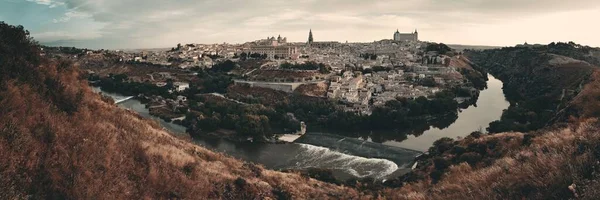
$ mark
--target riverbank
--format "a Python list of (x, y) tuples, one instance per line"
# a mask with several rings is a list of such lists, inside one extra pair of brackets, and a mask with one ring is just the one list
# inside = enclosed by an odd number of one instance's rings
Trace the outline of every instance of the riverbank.
[[(395, 178), (402, 175), (401, 171), (406, 170), (402, 167), (411, 163), (397, 163), (389, 160), (356, 156), (338, 152), (329, 148), (316, 146), (307, 144), (289, 143), (271, 143), (233, 142), (220, 138), (199, 137), (192, 140), (193, 143), (207, 148), (213, 151), (220, 152), (245, 161), (259, 164), (264, 166), (269, 169), (278, 170), (305, 170), (313, 168), (317, 168), (332, 171), (336, 178), (341, 181), (361, 179), (368, 179), (379, 180)], [(119, 107), (132, 110), (144, 117), (153, 119), (158, 121), (160, 125), (178, 135), (183, 136), (187, 135), (185, 127), (164, 121), (159, 118), (150, 115), (148, 109), (138, 100), (132, 99), (118, 104)], [(109, 93), (103, 93), (110, 96), (114, 99), (123, 99), (125, 96)], [(100, 91), (99, 87), (93, 90)], [(412, 161), (412, 158), (405, 158)]]
[[(375, 151), (364, 151), (368, 153), (355, 156), (349, 154), (356, 154), (344, 149), (361, 149), (361, 144), (356, 143), (351, 145), (347, 144), (320, 144), (270, 143), (261, 143), (223, 139), (219, 133), (214, 137), (195, 137), (194, 143), (206, 147), (215, 151), (222, 152), (240, 159), (261, 164), (270, 169), (281, 170), (298, 170), (302, 171), (316, 168), (332, 171), (333, 176), (340, 180), (365, 179), (371, 178), (377, 180), (398, 178), (409, 172), (414, 163), (414, 157), (421, 153), (408, 154), (393, 152), (383, 156)], [(165, 122), (151, 115), (142, 102), (133, 99), (119, 104), (120, 107), (132, 109), (145, 117), (149, 117), (159, 120), (164, 127), (177, 130), (178, 134), (186, 135), (186, 127)], [(481, 92), (480, 99), (502, 99), (502, 97), (488, 95), (489, 91), (496, 91), (501, 85), (491, 84), (489, 88)], [(408, 148), (426, 151), (438, 138), (433, 138), (417, 145), (421, 148)], [(380, 147), (374, 148), (383, 151), (390, 146), (395, 146), (389, 143), (382, 143)], [(459, 113), (459, 122), (465, 113), (469, 113), (469, 109), (478, 107), (472, 107)], [(460, 132), (455, 134), (469, 134), (473, 130)], [(486, 126), (486, 122), (476, 121), (481, 123), (477, 126)], [(311, 140), (311, 134), (307, 134), (304, 139)], [(485, 101), (478, 100), (478, 104), (487, 104)], [(214, 95), (210, 95), (216, 98), (224, 98)], [(479, 105), (478, 108), (485, 108), (484, 105)], [(490, 81), (494, 82), (495, 78), (491, 77)], [(462, 121), (468, 121), (473, 119), (462, 119)], [(399, 147), (406, 148), (406, 146), (396, 146)], [(239, 104), (228, 100), (232, 103)]]

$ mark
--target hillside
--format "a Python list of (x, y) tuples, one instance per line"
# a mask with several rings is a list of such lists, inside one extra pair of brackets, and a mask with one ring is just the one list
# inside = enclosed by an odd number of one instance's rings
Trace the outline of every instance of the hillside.
[(183, 139), (175, 138), (165, 131), (155, 122), (145, 120), (133, 112), (117, 108), (110, 100), (104, 100), (88, 88), (86, 82), (79, 78), (79, 70), (69, 62), (42, 58), (36, 45), (22, 28), (0, 23), (0, 121), (0, 171), (0, 199), (171, 199), (175, 198), (192, 199), (307, 199), (349, 198), (360, 196), (355, 190), (320, 182), (297, 175), (266, 170), (259, 166), (242, 162), (221, 154), (215, 153), (194, 145)]
[[(293, 173), (276, 172), (257, 165), (240, 161), (193, 144), (185, 138), (178, 138), (163, 130), (156, 122), (144, 119), (134, 112), (118, 108), (113, 101), (92, 92), (77, 66), (67, 60), (43, 58), (38, 46), (23, 28), (0, 23), (0, 160), (0, 199), (574, 199), (597, 199), (600, 183), (600, 123), (597, 118), (600, 114), (600, 72), (597, 68), (597, 51), (572, 44), (533, 48), (509, 48), (467, 53), (468, 59), (453, 60), (464, 67), (474, 64), (503, 80), (511, 106), (497, 124), (505, 125), (503, 133), (487, 134), (476, 132), (461, 140), (445, 138), (437, 141), (427, 154), (418, 159), (419, 164), (415, 171), (398, 179), (381, 183), (366, 182), (343, 186), (326, 183)], [(287, 102), (301, 106), (302, 99), (274, 92), (263, 91), (269, 95), (265, 100), (271, 103)], [(253, 93), (246, 88), (232, 86), (230, 96), (248, 97)], [(328, 173), (315, 170), (326, 179)], [(328, 115), (328, 109), (319, 110)]]
[(383, 193), (390, 199), (572, 199), (578, 197), (582, 199), (597, 199), (598, 194), (600, 165), (600, 137), (597, 133), (599, 129), (599, 122), (595, 119), (578, 122), (563, 128), (554, 128), (526, 134), (514, 132), (497, 134), (485, 136), (474, 134), (460, 141), (454, 141), (450, 139), (442, 140), (429, 150), (430, 158), (424, 160), (423, 164), (411, 177), (418, 180), (399, 189), (385, 189)]
[[(587, 95), (590, 91), (582, 92), (585, 84), (590, 83), (591, 75), (598, 71), (598, 59), (589, 55), (597, 49), (588, 48), (573, 44), (558, 43), (553, 45), (534, 47), (513, 47), (481, 51), (469, 51), (465, 53), (477, 66), (486, 70), (504, 82), (504, 92), (511, 105), (504, 113), (501, 120), (491, 124), (489, 131), (494, 132), (517, 131), (531, 131), (539, 129), (556, 122), (564, 122), (569, 115), (579, 116), (577, 112), (572, 112), (558, 116), (567, 107), (576, 107), (572, 101), (576, 96)], [(585, 116), (589, 118), (598, 116)]]
[(592, 55), (599, 50), (572, 44), (558, 44), (536, 47), (515, 47), (481, 51), (467, 51), (466, 56), (478, 67), (484, 69), (504, 82), (504, 91), (511, 105), (504, 113), (501, 120), (491, 123), (488, 130), (494, 133), (489, 135), (475, 132), (461, 141), (448, 138), (438, 140), (426, 155), (419, 159), (420, 166), (411, 174), (402, 179), (411, 183), (399, 189), (385, 189), (386, 196), (396, 199), (566, 199), (574, 198), (593, 199), (597, 197), (598, 178), (600, 156), (598, 149), (600, 142), (597, 132), (600, 125), (597, 119), (600, 113), (598, 105), (600, 71), (597, 66), (597, 58)]
[(394, 181), (390, 184), (410, 183), (398, 189), (383, 189), (384, 196), (394, 199), (571, 199), (575, 198), (588, 199), (597, 199), (600, 167), (600, 139), (597, 134), (600, 127), (597, 117), (600, 116), (599, 102), (600, 92), (600, 71), (597, 66), (596, 49), (573, 44), (560, 43), (532, 48), (528, 47), (520, 47), (481, 51), (470, 51), (465, 54), (477, 67), (485, 69), (504, 82), (504, 90), (511, 105), (504, 113), (501, 120), (491, 124), (490, 131), (502, 133), (484, 134), (476, 132), (461, 140), (447, 138), (437, 141), (429, 150), (427, 155), (419, 158), (419, 165), (416, 170), (399, 181)]

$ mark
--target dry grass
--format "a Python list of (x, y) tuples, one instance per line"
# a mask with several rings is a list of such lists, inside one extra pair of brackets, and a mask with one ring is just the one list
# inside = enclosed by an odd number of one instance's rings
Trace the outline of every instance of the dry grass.
[(323, 82), (320, 83), (300, 85), (294, 92), (299, 94), (302, 95), (316, 97), (326, 97), (328, 88), (329, 86), (327, 83)]
[[(599, 123), (595, 120), (587, 120), (566, 128), (545, 132), (534, 138), (530, 145), (521, 145), (524, 135), (519, 133), (500, 134), (477, 139), (460, 141), (458, 145), (468, 143), (480, 143), (500, 139), (504, 144), (498, 144), (501, 156), (488, 166), (477, 165), (473, 166), (466, 163), (457, 164), (451, 167), (437, 184), (433, 184), (427, 180), (420, 181), (406, 186), (400, 189), (388, 189), (383, 193), (393, 199), (536, 199), (563, 199), (574, 198), (575, 194), (568, 189), (571, 184), (575, 184), (580, 188), (587, 188), (598, 180), (596, 176), (592, 176), (598, 169), (599, 154), (600, 146)], [(593, 199), (597, 189), (592, 189), (587, 192), (578, 191), (578, 196)]]
[(576, 96), (572, 102), (574, 108), (576, 113), (580, 113), (580, 117), (600, 117), (600, 104), (598, 104), (598, 100), (600, 100), (600, 70), (594, 70), (594, 73), (590, 77), (589, 83), (585, 85), (582, 91)]
[[(62, 110), (63, 105), (48, 101), (44, 93), (27, 83), (18, 83), (14, 81), (7, 81), (2, 84), (5, 89), (0, 91), (0, 161), (0, 199), (30, 198), (37, 199), (169, 199), (173, 198), (196, 199), (273, 199), (281, 198), (308, 199), (354, 198), (360, 196), (355, 190), (307, 179), (295, 174), (287, 174), (266, 170), (259, 166), (244, 163), (219, 153), (215, 153), (172, 136), (163, 130), (154, 122), (145, 119), (130, 111), (120, 109), (113, 105), (101, 100), (100, 96), (91, 92), (84, 83), (75, 78), (77, 73), (73, 71), (62, 72), (55, 69), (53, 64), (48, 64), (44, 78), (59, 80), (65, 87), (59, 95), (77, 107), (76, 111), (69, 113)], [(78, 95), (83, 94), (77, 101), (71, 100)]]

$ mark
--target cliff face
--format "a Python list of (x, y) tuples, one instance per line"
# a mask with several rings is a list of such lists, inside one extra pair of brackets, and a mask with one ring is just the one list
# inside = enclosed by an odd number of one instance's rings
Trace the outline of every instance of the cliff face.
[(79, 78), (78, 69), (68, 62), (49, 60), (40, 57), (38, 49), (23, 29), (0, 23), (0, 161), (0, 199), (28, 198), (41, 199), (133, 199), (146, 198), (159, 199), (174, 198), (197, 199), (239, 199), (288, 198), (310, 199), (347, 198), (359, 196), (355, 190), (320, 182), (297, 175), (266, 170), (259, 166), (248, 164), (208, 150), (172, 136), (160, 128), (157, 123), (143, 119), (134, 113), (120, 109), (92, 92)]

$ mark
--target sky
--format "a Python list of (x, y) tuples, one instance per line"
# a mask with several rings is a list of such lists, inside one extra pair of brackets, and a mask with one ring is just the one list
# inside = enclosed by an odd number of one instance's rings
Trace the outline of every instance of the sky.
[(0, 0), (0, 21), (15, 25), (22, 25), (31, 32), (32, 36), (42, 44), (58, 46), (71, 46), (102, 49), (162, 48), (175, 46), (179, 43), (241, 43), (280, 35), (294, 42), (307, 42), (309, 28), (313, 31), (315, 41), (369, 42), (392, 38), (395, 31), (412, 32), (417, 28), (420, 40), (452, 44), (506, 46), (511, 46), (525, 42), (547, 44), (554, 41), (570, 41), (600, 48), (600, 28), (597, 24), (600, 17), (600, 0)]

